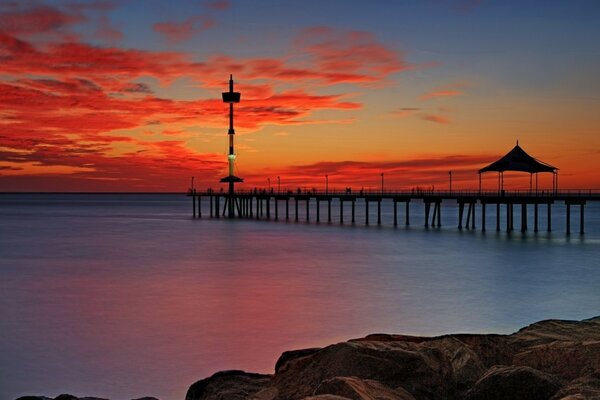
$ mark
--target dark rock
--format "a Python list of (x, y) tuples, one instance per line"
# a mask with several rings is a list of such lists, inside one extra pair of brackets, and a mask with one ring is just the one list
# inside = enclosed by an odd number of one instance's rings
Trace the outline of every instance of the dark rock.
[(208, 378), (199, 381), (190, 386), (186, 395), (186, 400), (203, 400), (207, 399), (216, 400), (240, 400), (247, 399), (265, 387), (270, 382), (271, 376), (234, 370), (217, 373)]
[(287, 363), (292, 360), (311, 355), (322, 349), (320, 348), (309, 348), (307, 349), (303, 349), (287, 351), (281, 354), (281, 355), (277, 361), (275, 367), (275, 373), (279, 372), (285, 365)]
[(594, 400), (600, 399), (600, 374), (593, 374), (573, 380), (567, 384), (551, 398), (554, 400), (563, 400), (596, 399)]
[(523, 400), (548, 400), (558, 391), (561, 385), (557, 378), (553, 376), (526, 366), (494, 366), (484, 374), (484, 375), (475, 385), (468, 395), (468, 400), (502, 400), (506, 399)]
[(353, 400), (416, 400), (413, 396), (405, 390), (401, 388), (393, 389), (383, 385), (377, 381), (371, 380), (362, 380), (355, 377), (338, 377), (325, 381), (320, 384), (315, 393), (317, 395), (324, 395), (326, 394), (339, 396)]
[(600, 373), (600, 319), (599, 317), (579, 322), (571, 321), (549, 320), (535, 323), (510, 336), (511, 344), (516, 350), (511, 364), (529, 366), (555, 375), (566, 381), (572, 380), (587, 375)]
[(154, 397), (140, 397), (142, 398), (132, 399), (133, 400), (160, 400)]
[(50, 398), (43, 396), (22, 396), (15, 400), (54, 400)]

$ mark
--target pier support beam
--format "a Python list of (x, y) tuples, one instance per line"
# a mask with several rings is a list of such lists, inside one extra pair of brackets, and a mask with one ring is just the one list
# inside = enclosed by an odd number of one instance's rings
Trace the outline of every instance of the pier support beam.
[(500, 205), (499, 201), (496, 205), (496, 231), (499, 232), (500, 230)]
[(295, 221), (297, 222), (299, 220), (298, 213), (298, 197), (295, 197)]
[(377, 203), (378, 220), (378, 225), (381, 225), (381, 198)]
[(352, 199), (351, 204), (352, 209), (351, 210), (351, 221), (353, 225), (355, 222), (355, 199)]
[(409, 202), (407, 199), (405, 206), (405, 225), (408, 226), (410, 225), (410, 211)]
[[(538, 203), (534, 203), (534, 232), (537, 233), (538, 231)], [(536, 178), (537, 180), (537, 177)]]
[(213, 196), (211, 195), (209, 196), (210, 210), (209, 208), (210, 212), (210, 216), (212, 219), (213, 215)]
[(193, 218), (196, 218), (196, 195), (194, 191), (192, 191), (192, 202), (193, 214)]
[(328, 222), (330, 223), (332, 221), (331, 216), (331, 198), (328, 198)]
[(286, 221), (290, 220), (289, 219), (289, 198), (290, 197), (286, 198)]
[(485, 232), (486, 230), (486, 203), (481, 203), (482, 209), (482, 232)]
[(393, 203), (393, 225), (396, 226), (397, 226), (397, 202), (394, 198)]
[(343, 204), (344, 203), (341, 197), (340, 200), (340, 224), (343, 224), (344, 222), (343, 217), (343, 213), (344, 209)]
[(274, 198), (275, 202), (274, 204), (275, 208), (275, 220), (278, 220), (279, 219), (278, 214), (278, 199), (276, 198)]
[(220, 200), (220, 196), (216, 195), (218, 196), (215, 196), (215, 214), (216, 218), (220, 218), (220, 203), (219, 205)]
[(570, 235), (571, 231), (571, 203), (566, 203), (566, 234), (569, 235)]
[(461, 230), (462, 230), (462, 224), (464, 209), (464, 203), (460, 202), (459, 205), (459, 213), (458, 220), (459, 218), (458, 225), (458, 229)]
[(270, 219), (270, 209), (271, 197), (269, 196), (265, 199), (266, 203), (266, 207), (267, 219)]
[(320, 222), (320, 202), (318, 196), (316, 199), (316, 219), (317, 223)]
[(424, 208), (425, 214), (425, 225), (424, 223), (425, 228), (428, 228), (429, 226), (429, 221), (430, 207), (431, 203), (428, 201), (426, 201), (424, 205), (425, 205), (425, 210)]
[(527, 205), (526, 203), (522, 203), (521, 206), (521, 232), (523, 233), (527, 231), (528, 230), (527, 219)]
[(583, 235), (584, 233), (584, 203), (581, 203), (580, 206), (580, 235)]
[(552, 231), (552, 226), (551, 209), (551, 205), (550, 201), (547, 205), (547, 231), (550, 232)]
[(308, 196), (306, 199), (306, 221), (308, 222), (310, 219), (309, 207), (310, 205), (310, 199)]
[(365, 224), (368, 225), (369, 225), (369, 202), (365, 197)]

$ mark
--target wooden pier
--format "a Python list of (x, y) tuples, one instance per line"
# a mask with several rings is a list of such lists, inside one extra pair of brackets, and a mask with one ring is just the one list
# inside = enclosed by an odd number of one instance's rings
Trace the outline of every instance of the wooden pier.
[[(544, 228), (548, 232), (552, 231), (552, 205), (564, 206), (566, 218), (565, 226), (567, 235), (571, 234), (572, 206), (579, 207), (579, 234), (585, 234), (585, 207), (588, 202), (600, 201), (600, 190), (520, 191), (419, 191), (353, 192), (288, 191), (281, 193), (263, 189), (264, 190), (238, 191), (232, 194), (210, 190), (203, 192), (191, 192), (193, 211), (193, 217), (202, 218), (203, 214), (213, 218), (248, 218), (273, 220), (300, 221), (299, 207), (305, 206), (304, 217), (306, 221), (329, 222), (336, 220), (341, 224), (347, 223), (356, 224), (356, 207), (365, 207), (364, 224), (368, 225), (376, 222), (370, 220), (370, 207), (375, 206), (377, 213), (376, 225), (382, 225), (382, 202), (390, 202), (393, 208), (392, 226), (398, 226), (400, 217), (398, 203), (401, 203), (400, 212), (404, 211), (404, 225), (411, 225), (410, 204), (414, 201), (421, 201), (424, 206), (423, 224), (425, 228), (441, 228), (442, 202), (456, 202), (458, 206), (457, 226), (459, 230), (465, 229), (476, 230), (476, 215), (480, 212), (481, 231), (491, 228), (486, 225), (486, 212), (495, 212), (495, 224), (493, 228), (497, 231), (505, 230), (509, 233), (515, 230), (514, 211), (515, 206), (521, 208), (519, 230), (524, 233), (531, 229), (528, 224), (528, 213), (531, 208), (533, 212), (533, 232), (537, 233)], [(545, 227), (540, 226), (540, 213), (543, 208), (547, 214)], [(338, 215), (332, 215), (332, 202), (338, 203)], [(208, 198), (208, 210), (202, 210), (202, 198)], [(327, 214), (322, 216), (321, 203), (327, 203)], [(290, 201), (293, 205), (293, 215), (290, 210)], [(350, 210), (349, 216), (344, 214)], [(504, 227), (501, 220), (505, 219)]]

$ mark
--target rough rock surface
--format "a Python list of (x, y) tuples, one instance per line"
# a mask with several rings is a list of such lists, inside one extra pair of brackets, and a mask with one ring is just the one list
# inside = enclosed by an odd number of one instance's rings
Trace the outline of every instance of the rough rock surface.
[(218, 373), (191, 386), (185, 400), (249, 399), (254, 400), (411, 400), (495, 399), (558, 400), (600, 399), (600, 317), (582, 321), (547, 320), (530, 325), (511, 335), (485, 335), (459, 334), (428, 338), (400, 335), (377, 334), (316, 349), (297, 350), (284, 353), (277, 362), (274, 375), (247, 374), (241, 371)]
[(26, 396), (20, 397), (16, 400), (107, 400), (109, 399), (94, 397), (83, 397), (79, 398), (73, 395), (67, 394), (61, 394), (54, 398), (54, 399), (49, 397), (43, 396)]
[(503, 400), (508, 398), (538, 400), (547, 400), (556, 393), (561, 386), (557, 378), (553, 376), (534, 369), (529, 367), (521, 366), (495, 366), (488, 370), (469, 393), (468, 400)]

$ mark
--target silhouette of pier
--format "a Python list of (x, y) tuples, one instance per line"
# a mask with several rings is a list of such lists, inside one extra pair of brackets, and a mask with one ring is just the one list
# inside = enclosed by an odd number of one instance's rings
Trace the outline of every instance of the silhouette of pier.
[[(476, 229), (476, 216), (479, 215), (480, 228), (483, 232), (491, 228), (487, 226), (487, 212), (495, 214), (495, 224), (491, 227), (497, 231), (505, 230), (510, 233), (515, 230), (514, 206), (521, 208), (519, 228), (521, 232), (546, 230), (552, 232), (552, 213), (554, 204), (561, 203), (566, 207), (566, 233), (570, 235), (572, 224), (572, 206), (579, 207), (579, 232), (583, 235), (585, 228), (585, 205), (591, 201), (600, 201), (600, 190), (563, 190), (550, 192), (510, 191), (501, 192), (493, 191), (398, 191), (350, 193), (346, 191), (341, 192), (307, 191), (278, 193), (272, 190), (241, 190), (234, 193), (235, 201), (231, 202), (229, 194), (209, 190), (205, 192), (193, 192), (193, 216), (201, 219), (204, 214), (214, 218), (226, 217), (231, 218), (300, 221), (299, 207), (304, 207), (305, 211), (302, 216), (306, 221), (347, 223), (354, 224), (361, 223), (382, 225), (382, 203), (387, 202), (393, 206), (392, 226), (416, 224), (417, 218), (425, 228), (441, 228), (442, 202), (455, 202), (458, 206), (457, 229)], [(411, 202), (422, 201), (424, 212), (422, 216), (411, 218)], [(356, 207), (364, 207), (363, 221), (357, 221)], [(546, 226), (540, 227), (540, 214), (546, 212)], [(370, 207), (376, 208), (376, 221), (371, 221)], [(528, 214), (531, 210), (533, 214), (533, 227), (528, 226)], [(229, 215), (229, 204), (235, 204), (234, 216)], [(332, 214), (332, 203), (336, 205), (337, 215)], [(207, 203), (202, 210), (202, 198), (208, 198)], [(327, 205), (323, 214), (323, 204)]]
[[(273, 189), (235, 190), (234, 184), (244, 182), (234, 174), (235, 165), (233, 104), (240, 102), (241, 94), (234, 91), (233, 79), (230, 75), (229, 91), (223, 93), (223, 101), (229, 105), (228, 156), (228, 175), (219, 181), (228, 184), (228, 192), (210, 190), (198, 193), (194, 187), (194, 177), (189, 193), (192, 197), (193, 217), (201, 218), (208, 213), (211, 218), (247, 218), (300, 221), (299, 207), (305, 207), (304, 218), (308, 221), (324, 222), (357, 223), (356, 207), (364, 207), (364, 225), (376, 223), (370, 220), (370, 207), (377, 207), (377, 225), (382, 225), (382, 203), (389, 202), (393, 207), (393, 226), (398, 226), (400, 222), (407, 226), (411, 225), (411, 202), (419, 201), (423, 203), (424, 214), (421, 218), (425, 228), (441, 228), (442, 202), (456, 202), (458, 206), (458, 229), (476, 229), (476, 216), (480, 213), (481, 230), (486, 232), (487, 212), (495, 213), (495, 230), (500, 232), (503, 228), (508, 232), (514, 231), (514, 207), (520, 207), (520, 232), (530, 231), (528, 213), (533, 212), (533, 232), (540, 232), (540, 214), (543, 209), (547, 213), (545, 231), (552, 232), (552, 206), (563, 203), (566, 210), (566, 234), (571, 235), (572, 221), (571, 217), (572, 207), (579, 207), (579, 233), (585, 234), (585, 207), (588, 202), (600, 201), (600, 190), (558, 190), (558, 168), (534, 158), (525, 152), (517, 142), (515, 147), (504, 156), (479, 171), (479, 189), (469, 191), (452, 191), (452, 173), (449, 171), (450, 189), (446, 191), (422, 190), (398, 191), (384, 191), (383, 177), (381, 173), (382, 185), (380, 191), (329, 191), (327, 182), (325, 191), (311, 190), (282, 191)], [(529, 190), (506, 191), (504, 187), (504, 175), (505, 171), (515, 171), (529, 174)], [(495, 171), (498, 175), (498, 186), (496, 190), (482, 190), (481, 175)], [(552, 190), (540, 189), (538, 185), (539, 173), (552, 173)], [(208, 210), (202, 210), (202, 198), (208, 198)], [(332, 215), (332, 203), (337, 205), (338, 215)], [(325, 215), (321, 215), (321, 206), (324, 202), (327, 206)], [(289, 210), (291, 201), (294, 210)]]

